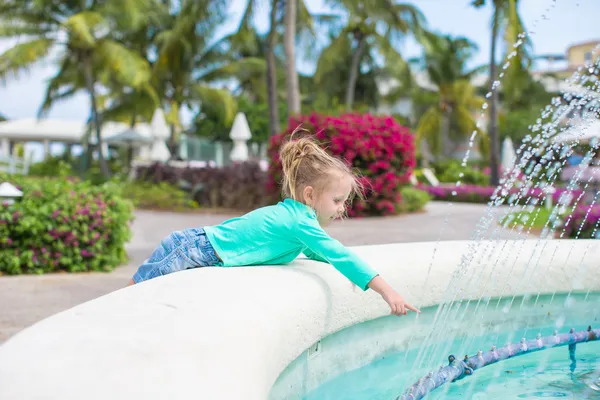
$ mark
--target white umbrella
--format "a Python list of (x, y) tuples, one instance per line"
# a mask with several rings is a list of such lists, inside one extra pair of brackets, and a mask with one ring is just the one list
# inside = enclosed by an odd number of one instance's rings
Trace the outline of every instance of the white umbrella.
[(234, 144), (230, 157), (232, 161), (248, 161), (248, 151), (247, 142), (252, 136), (247, 120), (244, 113), (240, 112), (235, 117), (232, 128), (230, 132), (230, 137)]
[(514, 167), (516, 160), (516, 153), (514, 149), (513, 143), (511, 139), (507, 137), (503, 142), (502, 149), (501, 163), (503, 167), (504, 171), (509, 171)]
[(161, 108), (157, 108), (154, 113), (151, 123), (151, 130), (154, 140), (151, 151), (150, 158), (155, 161), (160, 161), (164, 162), (170, 159), (170, 152), (165, 142), (170, 135), (170, 131), (165, 119), (163, 110)]
[(104, 139), (104, 142), (108, 144), (115, 144), (113, 145), (124, 144), (129, 146), (133, 146), (152, 143), (153, 139), (149, 137), (143, 135), (135, 129), (128, 129), (124, 131), (117, 134)]

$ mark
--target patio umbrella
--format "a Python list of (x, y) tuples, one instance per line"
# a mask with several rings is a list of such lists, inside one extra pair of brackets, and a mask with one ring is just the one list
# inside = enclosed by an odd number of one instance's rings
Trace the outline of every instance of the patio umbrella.
[(143, 145), (147, 145), (153, 143), (153, 138), (145, 136), (140, 133), (134, 129), (131, 128), (112, 136), (105, 139), (105, 143), (120, 146), (118, 145), (127, 146), (127, 165), (129, 169), (133, 158), (133, 151), (134, 147), (139, 147)]
[(150, 158), (155, 161), (168, 161), (171, 155), (169, 150), (165, 142), (170, 135), (170, 130), (165, 118), (163, 110), (161, 108), (157, 108), (154, 113), (151, 123), (151, 130), (153, 137), (153, 143)]
[(118, 145), (122, 144), (127, 145), (133, 147), (137, 145), (151, 144), (154, 140), (150, 137), (144, 136), (137, 131), (133, 129), (127, 129), (127, 130), (112, 136), (105, 139), (105, 143), (109, 144)]
[(505, 171), (509, 171), (514, 167), (516, 159), (516, 154), (514, 148), (513, 143), (511, 139), (507, 137), (503, 142), (502, 147), (502, 151), (501, 164), (504, 170)]

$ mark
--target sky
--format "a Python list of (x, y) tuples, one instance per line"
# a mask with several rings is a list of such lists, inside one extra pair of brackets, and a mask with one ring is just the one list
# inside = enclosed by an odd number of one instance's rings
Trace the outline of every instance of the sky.
[[(597, 19), (600, 14), (600, 0), (521, 0), (520, 5), (520, 12), (526, 28), (530, 31), (535, 54), (565, 54), (568, 46), (585, 41), (600, 39)], [(476, 9), (470, 6), (471, 0), (421, 0), (411, 2), (418, 5), (427, 20), (429, 28), (440, 33), (466, 37), (478, 44), (479, 52), (473, 60), (474, 65), (486, 64), (489, 60), (491, 7)], [(5, 85), (0, 86), (0, 114), (12, 119), (35, 117), (44, 95), (46, 81), (56, 73), (56, 68), (50, 60), (19, 76), (19, 80), (11, 80)], [(84, 92), (54, 106), (48, 114), (48, 118), (54, 118), (85, 121), (89, 114), (89, 101)], [(231, 15), (221, 29), (223, 35), (236, 29), (247, 0), (231, 0)], [(419, 55), (421, 50), (414, 41), (408, 39), (400, 46), (400, 52), (407, 58)], [(256, 18), (255, 24), (264, 32), (268, 27), (268, 10), (263, 6)], [(305, 0), (310, 12), (321, 12), (328, 11), (323, 0)], [(299, 71), (308, 72), (314, 71), (314, 60), (299, 60)], [(0, 40), (0, 54), (16, 43), (15, 39)]]

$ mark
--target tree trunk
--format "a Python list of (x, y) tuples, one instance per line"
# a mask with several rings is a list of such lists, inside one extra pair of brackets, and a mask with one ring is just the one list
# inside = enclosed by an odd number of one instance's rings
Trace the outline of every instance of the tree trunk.
[(284, 22), (285, 26), (284, 47), (286, 58), (286, 71), (287, 89), (288, 111), (288, 116), (296, 115), (301, 112), (300, 103), (299, 82), (296, 68), (295, 49), (296, 30), (297, 10), (297, 0), (285, 0), (285, 11)]
[(498, 117), (497, 113), (498, 99), (498, 90), (494, 90), (493, 89), (493, 82), (495, 81), (497, 73), (497, 67), (495, 59), (498, 31), (498, 11), (494, 9), (494, 15), (493, 19), (491, 43), (490, 64), (490, 90), (493, 90), (491, 98), (490, 97), (489, 118), (489, 131), (488, 131), (490, 142), (490, 172), (491, 170), (490, 182), (493, 186), (497, 186), (499, 183), (499, 149), (498, 126)]
[(357, 46), (352, 56), (349, 79), (347, 89), (346, 91), (345, 106), (347, 112), (351, 111), (353, 106), (356, 87), (356, 83), (360, 72), (360, 63), (364, 50), (366, 46), (366, 41), (363, 36), (359, 32)]
[(452, 142), (450, 138), (450, 133), (451, 119), (453, 110), (450, 105), (445, 105), (444, 108), (442, 118), (442, 133), (441, 131), (442, 137), (442, 154), (447, 158), (451, 158), (453, 150), (452, 146)]
[(101, 135), (101, 128), (100, 119), (98, 115), (98, 111), (94, 85), (94, 80), (90, 53), (84, 55), (84, 70), (86, 85), (90, 98), (91, 109), (92, 115), (92, 119), (95, 129), (97, 145), (97, 150), (101, 172), (104, 178), (110, 177), (110, 172), (102, 151), (102, 145), (103, 143)]
[(276, 62), (274, 52), (276, 42), (277, 12), (278, 0), (272, 0), (270, 19), (270, 28), (267, 39), (268, 43), (267, 54), (267, 89), (269, 113), (269, 128), (271, 136), (278, 134), (280, 132), (277, 96), (277, 79)]
[(178, 160), (180, 159), (179, 154), (179, 146), (180, 146), (177, 128), (174, 124), (169, 124), (170, 130), (170, 137), (167, 146), (168, 147), (171, 154), (170, 159), (171, 160)]

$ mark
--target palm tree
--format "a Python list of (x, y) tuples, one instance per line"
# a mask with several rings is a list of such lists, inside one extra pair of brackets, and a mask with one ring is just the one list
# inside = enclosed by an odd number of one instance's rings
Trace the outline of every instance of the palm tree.
[(453, 38), (449, 36), (437, 37), (429, 32), (423, 42), (424, 48), (424, 56), (420, 63), (421, 69), (425, 71), (430, 82), (437, 89), (433, 93), (434, 103), (423, 113), (418, 122), (416, 132), (418, 141), (426, 140), (434, 153), (449, 156), (454, 151), (453, 147), (457, 141), (462, 140), (477, 128), (473, 112), (483, 104), (484, 100), (476, 94), (475, 89), (471, 83), (472, 76), (479, 72), (481, 67), (467, 72), (465, 66), (476, 48), (473, 43), (464, 38)]
[(0, 80), (15, 77), (35, 64), (49, 57), (51, 53), (58, 53), (59, 72), (49, 81), (44, 101), (40, 109), (39, 115), (43, 115), (58, 100), (70, 97), (80, 90), (87, 90), (90, 99), (91, 115), (95, 131), (102, 174), (107, 177), (110, 171), (102, 154), (101, 120), (98, 113), (97, 94), (97, 84), (108, 76), (125, 85), (132, 87), (140, 87), (150, 80), (150, 70), (144, 59), (124, 46), (112, 34), (124, 27), (131, 27), (140, 21), (147, 10), (153, 7), (154, 0), (146, 0), (124, 4), (116, 0), (100, 1), (90, 4), (83, 2), (65, 2), (59, 6), (52, 2), (43, 2), (32, 0), (5, 0), (0, 6), (0, 37), (24, 37), (26, 40), (17, 44), (0, 55)]
[(348, 47), (343, 43), (337, 43), (350, 41), (353, 51), (350, 66), (350, 75), (346, 87), (345, 104), (347, 111), (351, 110), (354, 102), (356, 83), (359, 75), (360, 65), (363, 55), (367, 51), (377, 51), (386, 58), (386, 62), (392, 58), (396, 63), (404, 60), (394, 48), (394, 43), (409, 33), (418, 34), (425, 21), (424, 15), (415, 6), (405, 3), (398, 4), (389, 0), (374, 0), (367, 2), (355, 0), (331, 0), (332, 4), (341, 7), (348, 12), (348, 21), (340, 30), (337, 36), (324, 52), (329, 52), (328, 58), (333, 59), (338, 58), (336, 52)]
[[(301, 98), (300, 94), (298, 73), (295, 69), (295, 63), (287, 63), (287, 56), (290, 50), (284, 43), (283, 57), (281, 56), (279, 46), (287, 34), (291, 34), (290, 26), (285, 24), (286, 20), (286, 2), (282, 0), (272, 0), (268, 2), (259, 0), (249, 0), (238, 28), (232, 39), (234, 50), (242, 48), (246, 50), (252, 49), (254, 55), (265, 58), (267, 62), (266, 77), (266, 95), (269, 107), (269, 131), (272, 136), (280, 131), (279, 107), (277, 103), (281, 97), (278, 90), (280, 82), (278, 78), (279, 73), (283, 72), (286, 78), (287, 93), (285, 97), (293, 102), (296, 112), (300, 112)], [(314, 43), (316, 39), (316, 26), (327, 23), (338, 18), (340, 16), (322, 13), (310, 13), (304, 0), (296, 0), (297, 4), (293, 6), (296, 17), (296, 27), (291, 29), (297, 33), (295, 41), (305, 45), (308, 53), (314, 52)], [(266, 4), (270, 5), (269, 30), (266, 37), (259, 36), (253, 23), (254, 13), (258, 5)], [(290, 88), (290, 84), (294, 85), (296, 89)], [(293, 56), (295, 59), (295, 47)]]
[(285, 3), (284, 24), (285, 28), (284, 41), (284, 46), (286, 58), (286, 70), (287, 92), (288, 114), (295, 115), (300, 113), (300, 98), (298, 74), (296, 68), (296, 43), (297, 31), (296, 27), (297, 23), (297, 14), (298, 0), (287, 0)]
[[(519, 90), (518, 78), (531, 63), (531, 58), (530, 54), (532, 45), (528, 39), (519, 37), (524, 30), (524, 26), (518, 12), (518, 0), (489, 0), (493, 8), (493, 13), (491, 25), (491, 46), (489, 70), (490, 74), (490, 91), (497, 76), (496, 54), (498, 37), (503, 33), (505, 40), (505, 55), (514, 51), (515, 45), (520, 41), (524, 42), (516, 50), (516, 56), (511, 61), (510, 68), (504, 73), (507, 77), (504, 87), (504, 92), (514, 96), (519, 96)], [(499, 185), (499, 149), (498, 126), (498, 91), (494, 90), (490, 99), (489, 122), (490, 155), (491, 185)], [(472, 5), (478, 8), (486, 6), (486, 0), (473, 0)]]
[[(106, 101), (107, 105), (102, 114), (102, 119), (129, 123), (132, 128), (139, 119), (149, 122), (156, 108), (161, 105), (159, 96), (151, 81), (137, 88), (122, 85), (109, 76), (109, 81), (104, 83), (108, 90)], [(156, 53), (157, 49), (155, 42), (157, 35), (164, 29), (170, 15), (169, 11), (170, 3), (162, 1), (156, 2), (153, 8), (147, 11), (141, 23), (126, 29), (121, 29), (118, 33), (121, 42), (128, 48), (137, 51), (152, 68), (154, 59), (151, 55)]]
[(230, 79), (250, 71), (265, 70), (264, 60), (256, 58), (247, 58), (235, 61), (230, 54), (228, 38), (213, 39), (212, 33), (221, 19), (220, 9), (214, 1), (182, 0), (178, 14), (169, 16), (166, 28), (158, 34), (155, 41), (157, 46), (157, 58), (153, 66), (153, 77), (157, 91), (161, 95), (163, 104), (168, 112), (166, 118), (171, 127), (170, 147), (173, 157), (177, 154), (181, 124), (181, 108), (186, 107), (193, 112), (198, 113), (202, 107), (210, 107), (215, 109), (228, 125), (232, 122), (236, 111), (236, 102), (228, 89), (216, 87), (208, 83), (222, 82), (224, 86)]
[[(344, 101), (347, 94), (347, 84), (354, 71), (351, 66), (352, 61), (356, 54), (353, 48), (351, 39), (345, 35), (337, 40), (332, 40), (330, 46), (322, 52), (317, 62), (317, 66), (311, 84), (311, 89), (307, 91), (312, 94), (313, 106), (320, 109), (324, 108), (331, 110), (344, 105)], [(372, 56), (373, 52), (370, 44), (365, 47), (359, 62), (362, 66), (354, 80), (354, 105), (376, 107), (379, 101), (377, 78), (382, 77), (383, 71)]]
[(275, 48), (277, 41), (277, 13), (278, 8), (281, 3), (279, 0), (272, 0), (270, 15), (269, 31), (267, 37), (267, 50), (266, 54), (267, 64), (267, 91), (269, 114), (269, 121), (270, 135), (272, 136), (280, 132), (279, 116), (277, 100), (277, 71), (275, 53)]

